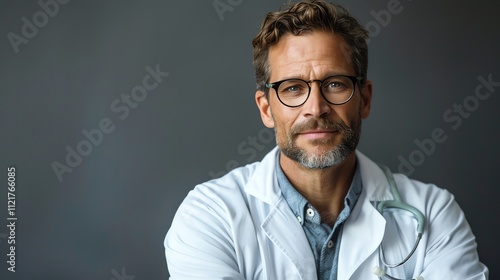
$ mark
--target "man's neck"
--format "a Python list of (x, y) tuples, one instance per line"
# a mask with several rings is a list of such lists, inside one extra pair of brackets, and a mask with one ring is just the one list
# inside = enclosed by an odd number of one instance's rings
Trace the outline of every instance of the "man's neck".
[(289, 181), (300, 194), (315, 208), (319, 211), (323, 221), (329, 224), (333, 224), (344, 207), (344, 199), (347, 194), (355, 172), (356, 164), (356, 157), (354, 152), (343, 162), (336, 166), (323, 169), (309, 169), (292, 160), (281, 153), (280, 156), (280, 165), (284, 173)]

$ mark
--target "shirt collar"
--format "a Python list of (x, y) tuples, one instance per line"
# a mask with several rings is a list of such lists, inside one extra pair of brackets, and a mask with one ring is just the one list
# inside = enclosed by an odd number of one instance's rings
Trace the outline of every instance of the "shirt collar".
[[(276, 164), (276, 172), (278, 184), (287, 203), (301, 224), (304, 224), (304, 214), (309, 203), (291, 184), (281, 168), (279, 161), (280, 152), (278, 150)], [(344, 222), (348, 217), (355, 206), (360, 196), (362, 189), (362, 183), (359, 164), (356, 164), (355, 172), (348, 192), (344, 200), (344, 207), (337, 220), (336, 224)]]

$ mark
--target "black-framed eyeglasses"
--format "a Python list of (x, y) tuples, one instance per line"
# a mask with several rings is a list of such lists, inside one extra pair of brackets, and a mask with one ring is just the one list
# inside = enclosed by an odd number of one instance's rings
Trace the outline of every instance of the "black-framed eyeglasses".
[(298, 107), (304, 104), (310, 96), (311, 88), (310, 84), (313, 82), (318, 82), (319, 84), (320, 91), (323, 97), (329, 104), (340, 105), (347, 103), (351, 99), (354, 94), (356, 83), (362, 79), (362, 77), (339, 75), (335, 75), (326, 78), (323, 80), (313, 80), (307, 81), (300, 79), (288, 79), (266, 84), (266, 88), (274, 88), (278, 98), (283, 105), (290, 107)]

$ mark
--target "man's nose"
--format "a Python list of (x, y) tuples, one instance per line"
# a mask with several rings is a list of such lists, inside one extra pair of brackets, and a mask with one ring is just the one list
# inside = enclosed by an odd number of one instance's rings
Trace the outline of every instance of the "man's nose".
[(323, 96), (320, 90), (320, 83), (316, 81), (310, 81), (309, 84), (311, 88), (308, 100), (304, 104), (302, 109), (304, 116), (311, 117), (319, 117), (330, 114), (332, 110), (331, 106)]

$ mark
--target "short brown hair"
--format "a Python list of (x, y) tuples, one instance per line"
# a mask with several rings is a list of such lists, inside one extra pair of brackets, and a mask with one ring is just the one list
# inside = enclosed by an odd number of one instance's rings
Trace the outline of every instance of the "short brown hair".
[(259, 32), (252, 42), (253, 46), (253, 60), (257, 89), (267, 93), (268, 91), (265, 85), (270, 77), (270, 68), (268, 60), (269, 48), (279, 42), (280, 38), (287, 34), (292, 34), (296, 36), (310, 33), (314, 31), (328, 31), (342, 36), (347, 44), (343, 49), (344, 53), (351, 56), (352, 61), (358, 76), (362, 76), (361, 87), (366, 81), (368, 62), (368, 51), (366, 39), (368, 38), (368, 32), (356, 19), (349, 15), (348, 11), (340, 5), (333, 4), (322, 0), (309, 0), (292, 4), (289, 9), (268, 13), (262, 24)]

